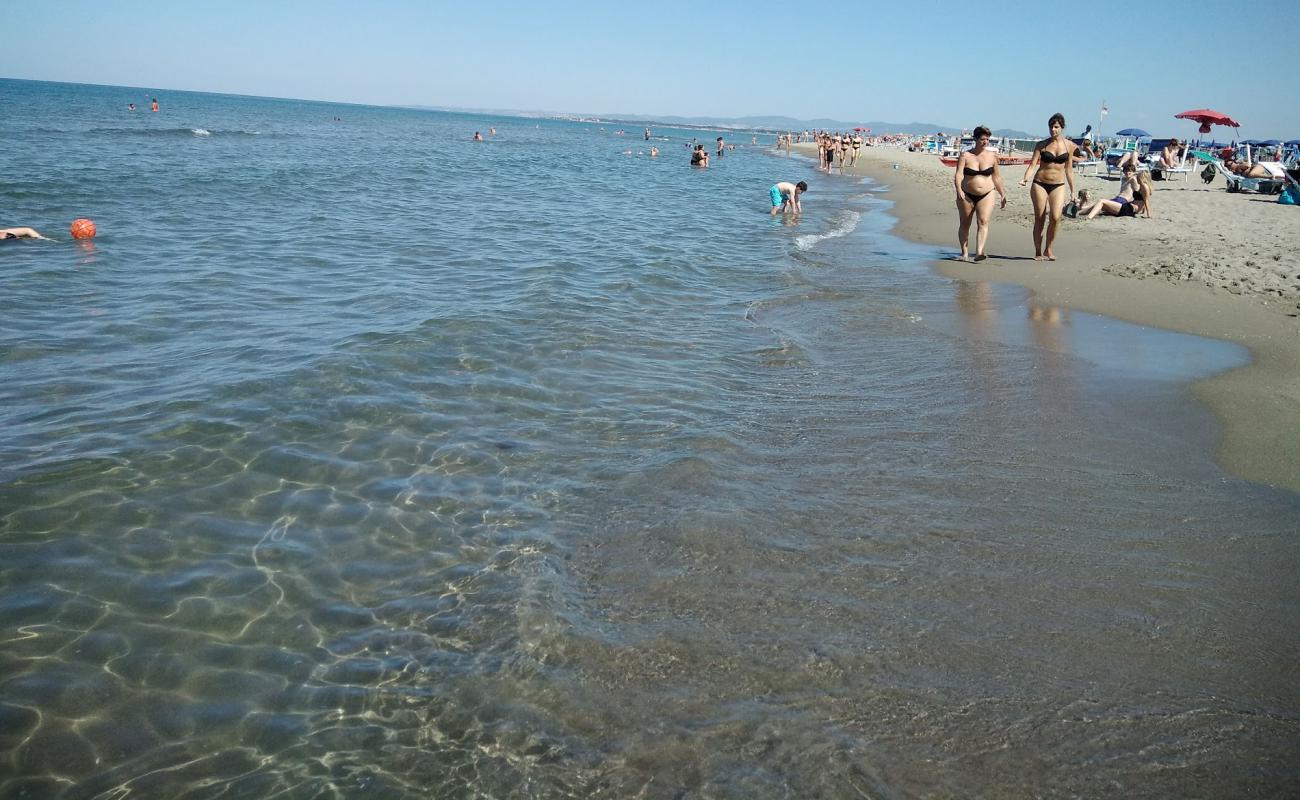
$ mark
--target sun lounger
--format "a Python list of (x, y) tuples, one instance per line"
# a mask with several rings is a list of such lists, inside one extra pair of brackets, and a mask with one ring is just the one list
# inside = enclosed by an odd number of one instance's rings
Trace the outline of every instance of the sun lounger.
[(1222, 161), (1203, 151), (1195, 151), (1195, 157), (1214, 166), (1217, 172), (1224, 177), (1227, 191), (1231, 193), (1240, 192), (1254, 192), (1264, 194), (1278, 194), (1288, 181), (1288, 177), (1280, 162), (1257, 162), (1270, 173), (1268, 177), (1247, 177), (1236, 174), (1227, 168)]
[(1170, 180), (1174, 175), (1187, 175), (1193, 172), (1195, 168), (1195, 158), (1190, 147), (1183, 146), (1183, 156), (1179, 163), (1172, 167), (1159, 167), (1166, 174), (1166, 180)]

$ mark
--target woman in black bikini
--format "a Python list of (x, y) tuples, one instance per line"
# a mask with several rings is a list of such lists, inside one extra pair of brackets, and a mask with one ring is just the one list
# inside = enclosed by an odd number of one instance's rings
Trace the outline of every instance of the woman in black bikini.
[(972, 219), (977, 217), (979, 226), (977, 236), (975, 261), (984, 261), (987, 257), (984, 252), (988, 234), (988, 227), (995, 204), (991, 196), (995, 190), (1001, 201), (1001, 207), (1005, 208), (1006, 196), (996, 153), (985, 149), (991, 137), (991, 132), (986, 126), (979, 126), (974, 129), (975, 146), (959, 156), (954, 174), (954, 183), (959, 214), (959, 226), (958, 235), (962, 261), (969, 260), (968, 238)]
[[(1019, 185), (1024, 186), (1033, 181), (1030, 191), (1034, 212), (1033, 234), (1035, 249), (1035, 260), (1056, 260), (1052, 248), (1063, 207), (1068, 199), (1075, 196), (1073, 162), (1076, 146), (1064, 136), (1065, 120), (1062, 114), (1056, 113), (1049, 118), (1050, 138), (1040, 141), (1036, 146), (1026, 173)], [(1059, 191), (1066, 185), (1069, 191)]]

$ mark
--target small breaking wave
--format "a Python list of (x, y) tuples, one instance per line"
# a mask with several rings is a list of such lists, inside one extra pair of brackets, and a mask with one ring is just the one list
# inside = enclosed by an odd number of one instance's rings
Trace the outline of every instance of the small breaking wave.
[(258, 131), (236, 130), (212, 130), (201, 127), (182, 127), (178, 128), (97, 128), (89, 130), (91, 134), (136, 136), (149, 137), (247, 137), (264, 135)]
[(824, 240), (843, 237), (849, 234), (856, 228), (862, 217), (862, 213), (846, 209), (839, 212), (832, 217), (829, 229), (823, 233), (802, 235), (795, 238), (794, 243), (799, 250), (810, 250)]

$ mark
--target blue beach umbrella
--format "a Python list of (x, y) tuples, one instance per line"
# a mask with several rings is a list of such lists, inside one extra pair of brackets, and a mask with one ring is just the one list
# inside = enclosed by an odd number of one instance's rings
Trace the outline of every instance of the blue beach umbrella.
[(1128, 128), (1118, 131), (1114, 135), (1128, 137), (1149, 138), (1150, 134), (1144, 130), (1136, 128)]
[(1285, 144), (1288, 146), (1300, 146), (1300, 139), (1294, 139), (1286, 142)]
[(1259, 146), (1270, 147), (1276, 147), (1281, 144), (1279, 140), (1273, 139), (1267, 140), (1260, 140), (1255, 143)]

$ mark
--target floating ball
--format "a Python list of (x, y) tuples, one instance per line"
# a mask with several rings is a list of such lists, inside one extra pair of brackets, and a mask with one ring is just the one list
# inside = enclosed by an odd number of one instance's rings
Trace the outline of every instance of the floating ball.
[(74, 239), (89, 239), (95, 237), (96, 233), (96, 226), (92, 220), (84, 218), (80, 218), (73, 221), (71, 225), (71, 234)]

